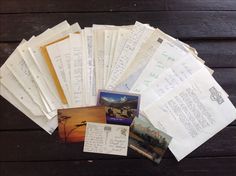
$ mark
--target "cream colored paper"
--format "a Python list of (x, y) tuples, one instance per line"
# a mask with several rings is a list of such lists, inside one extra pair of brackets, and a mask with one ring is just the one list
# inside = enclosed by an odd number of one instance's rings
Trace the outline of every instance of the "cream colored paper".
[(131, 33), (126, 41), (121, 53), (118, 58), (116, 64), (111, 73), (110, 78), (106, 86), (106, 89), (114, 89), (117, 84), (117, 83), (122, 76), (126, 68), (127, 68), (134, 58), (141, 46), (145, 41), (151, 34), (154, 30), (154, 29), (147, 25), (136, 22), (132, 29)]
[(82, 38), (81, 34), (70, 34), (69, 41), (70, 39), (71, 53), (71, 94), (72, 102), (73, 106), (77, 107), (79, 106), (83, 106), (84, 104), (85, 95), (83, 93), (84, 82), (83, 77), (83, 53), (82, 54), (83, 49)]

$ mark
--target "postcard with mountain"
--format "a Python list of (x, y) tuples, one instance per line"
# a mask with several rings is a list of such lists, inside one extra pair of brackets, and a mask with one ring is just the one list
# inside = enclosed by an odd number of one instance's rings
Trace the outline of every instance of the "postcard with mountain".
[(139, 117), (134, 119), (133, 122), (130, 127), (129, 142), (129, 147), (148, 158), (154, 162), (159, 164), (163, 156), (167, 149), (172, 137), (156, 128), (148, 121), (146, 117), (140, 114)]
[(138, 117), (139, 113), (140, 95), (120, 92), (116, 92), (110, 91), (100, 90), (98, 96), (98, 104), (101, 105), (105, 106), (107, 123), (113, 124), (126, 125), (130, 125), (135, 117)]

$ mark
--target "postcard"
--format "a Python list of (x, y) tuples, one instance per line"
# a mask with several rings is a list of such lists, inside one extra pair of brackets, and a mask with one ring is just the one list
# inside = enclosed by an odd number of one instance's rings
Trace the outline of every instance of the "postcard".
[(59, 109), (58, 112), (58, 121), (59, 137), (65, 142), (69, 142), (67, 143), (74, 142), (79, 142), (84, 141), (85, 131), (87, 122), (93, 122), (106, 123), (106, 119), (105, 108), (104, 106), (94, 106), (90, 107), (71, 108), (67, 109)]
[(132, 125), (130, 126), (129, 143), (129, 147), (148, 158), (158, 164), (161, 160), (164, 154), (167, 149), (170, 142), (172, 138), (170, 136), (154, 127), (144, 116), (140, 115), (139, 117), (134, 119)]
[(129, 131), (129, 126), (119, 125), (115, 125), (98, 123), (88, 122), (86, 126), (86, 131), (84, 145), (83, 151), (86, 152), (94, 153), (109, 154), (127, 156), (128, 145)]
[(111, 124), (130, 125), (135, 117), (138, 117), (139, 113), (140, 95), (120, 92), (116, 92), (103, 90), (100, 90), (98, 94), (98, 104), (101, 105), (105, 106), (107, 123)]

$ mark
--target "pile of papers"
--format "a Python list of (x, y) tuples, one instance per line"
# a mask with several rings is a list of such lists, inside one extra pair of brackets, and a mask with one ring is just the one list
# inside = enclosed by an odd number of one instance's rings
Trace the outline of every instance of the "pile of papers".
[[(156, 128), (161, 130), (172, 137), (169, 148), (179, 161), (230, 123), (236, 119), (236, 110), (228, 98), (227, 94), (212, 76), (213, 71), (205, 65), (203, 60), (199, 58), (195, 49), (184, 43), (147, 24), (143, 24), (139, 22), (129, 26), (95, 25), (81, 29), (78, 23), (70, 25), (65, 21), (26, 41), (24, 39), (1, 67), (1, 95), (23, 113), (51, 135), (58, 125), (57, 110), (62, 109), (93, 106), (97, 105), (98, 94), (100, 90), (140, 94), (139, 114), (143, 115)], [(122, 107), (120, 114), (128, 107)], [(90, 124), (87, 128), (92, 128), (95, 124)], [(124, 97), (121, 101), (127, 101)], [(89, 144), (85, 143), (87, 149)]]

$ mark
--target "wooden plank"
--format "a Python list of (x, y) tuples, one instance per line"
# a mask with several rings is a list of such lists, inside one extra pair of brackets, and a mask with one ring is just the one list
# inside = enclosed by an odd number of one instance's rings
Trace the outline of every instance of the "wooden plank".
[(6, 2), (2, 0), (0, 1), (2, 5), (0, 9), (0, 13), (10, 13), (33, 12), (103, 12), (126, 11), (141, 11), (164, 10), (165, 8), (165, 0), (153, 1), (155, 0), (147, 1), (143, 0), (139, 1), (132, 0), (128, 1), (118, 0), (109, 0), (97, 1), (89, 0), (85, 3), (81, 0), (76, 1), (70, 0), (66, 1), (56, 0), (34, 0), (36, 1), (32, 2), (29, 0), (25, 0), (24, 3), (20, 2), (16, 0), (10, 0)]
[[(199, 41), (183, 41), (185, 42), (191, 46), (196, 48), (199, 54), (199, 57), (203, 58), (206, 62), (206, 66), (207, 65), (210, 67), (218, 68), (221, 67), (228, 68), (236, 67), (236, 49), (235, 51), (236, 45), (236, 40), (218, 40), (214, 41), (208, 40), (201, 40)], [(19, 43), (20, 42), (15, 42), (11, 43), (0, 43), (0, 65), (2, 65), (10, 54), (11, 54)]]
[[(58, 133), (57, 131), (50, 136), (46, 133), (42, 131), (0, 131), (0, 142), (1, 146), (0, 155), (0, 161), (31, 161), (64, 160), (73, 160), (106, 159), (115, 159), (138, 158), (144, 158), (136, 152), (129, 148), (128, 156), (126, 157), (119, 156), (88, 153), (83, 153), (83, 142), (79, 143), (68, 144), (62, 143), (58, 137)], [(231, 134), (236, 134), (236, 127), (235, 126), (231, 127), (227, 127), (221, 131), (204, 144), (194, 151), (186, 157), (205, 157), (232, 156), (236, 156), (236, 137)], [(174, 157), (169, 149), (164, 157), (167, 158), (172, 158)]]
[(213, 76), (216, 80), (229, 95), (236, 95), (236, 68), (216, 68), (218, 69), (214, 69), (214, 71)]
[[(21, 112), (18, 110), (12, 105), (4, 99), (1, 96), (0, 98), (0, 104), (2, 109), (4, 109), (4, 111), (1, 111), (0, 126), (0, 130), (40, 130), (41, 128), (33, 122)], [(233, 102), (234, 106), (236, 106), (236, 96), (230, 96), (231, 101)], [(236, 126), (236, 121), (234, 121), (234, 122), (229, 125), (231, 126)]]
[(186, 0), (170, 0), (166, 1), (166, 9), (169, 10), (185, 10), (194, 11), (203, 10), (207, 11), (220, 10), (235, 10), (236, 6), (236, 2), (233, 0), (219, 1), (221, 0), (196, 0), (192, 1)]
[[(1, 109), (5, 109), (1, 112), (0, 125), (0, 130), (21, 129), (40, 129), (37, 125), (32, 122), (22, 113), (19, 111), (2, 97), (0, 97), (0, 103)], [(215, 69), (214, 77), (230, 96), (231, 101), (236, 107), (236, 88), (235, 90), (236, 84), (236, 76), (235, 78), (236, 72), (236, 68), (223, 69), (217, 68), (219, 69)], [(232, 125), (236, 125), (235, 121)]]
[(210, 67), (218, 68), (221, 67), (236, 67), (236, 49), (235, 51), (236, 45), (236, 41), (234, 40), (202, 40), (198, 41), (183, 41), (185, 42), (196, 49), (198, 51), (199, 57), (205, 60), (206, 62), (205, 64)]
[(121, 0), (108, 0), (98, 1), (94, 2), (93, 0), (87, 0), (86, 3), (80, 0), (75, 1), (73, 0), (61, 1), (63, 0), (33, 0), (35, 1), (27, 0), (22, 1), (16, 0), (7, 0), (9, 1), (0, 0), (0, 13), (12, 13), (49, 12), (104, 12), (127, 11), (147, 11), (170, 10), (174, 10), (181, 11), (186, 10), (190, 11), (211, 10), (236, 10), (236, 2), (233, 0), (227, 0), (223, 1), (219, 0), (197, 0), (193, 1), (183, 0), (167, 0), (169, 1), (161, 0), (148, 0), (150, 1), (142, 0), (137, 1), (135, 0), (131, 0), (127, 1)]
[[(236, 96), (234, 95), (231, 96), (230, 94), (229, 98), (236, 108)], [(236, 126), (236, 119), (235, 121), (230, 124), (230, 125), (235, 126)]]
[(185, 159), (179, 163), (173, 159), (164, 159), (160, 165), (156, 165), (149, 161), (145, 159), (134, 159), (112, 160), (95, 160), (73, 161), (62, 161), (32, 162), (2, 162), (0, 166), (0, 170), (1, 176), (16, 176), (14, 175), (23, 176), (55, 176), (63, 176), (68, 175), (72, 176), (83, 175), (99, 175), (103, 176), (112, 175), (124, 175), (128, 176), (147, 175), (177, 176), (181, 175), (188, 176), (220, 176), (225, 175), (230, 176), (234, 176), (236, 171), (235, 163), (236, 161), (236, 157), (223, 157), (221, 158), (193, 158)]
[(236, 12), (234, 11), (223, 11), (219, 12), (209, 11), (211, 12), (204, 11), (200, 12), (180, 11), (162, 11), (158, 12), (138, 12), (132, 13), (132, 12), (102, 13), (53, 13), (49, 15), (44, 13), (36, 14), (4, 14), (0, 15), (0, 22), (1, 26), (0, 31), (0, 41), (19, 41), (23, 38), (29, 39), (32, 35), (36, 35), (64, 20), (67, 19), (70, 23), (79, 22), (82, 27), (86, 26), (90, 26), (93, 24), (105, 24), (124, 25), (133, 24), (137, 20), (144, 23), (148, 23), (157, 28), (157, 26), (165, 32), (174, 37), (182, 39), (190, 39), (213, 38), (236, 38), (236, 32)]
[(16, 42), (12, 43), (0, 43), (0, 65), (1, 67), (10, 55), (15, 49), (18, 45), (19, 43), (20, 42)]

